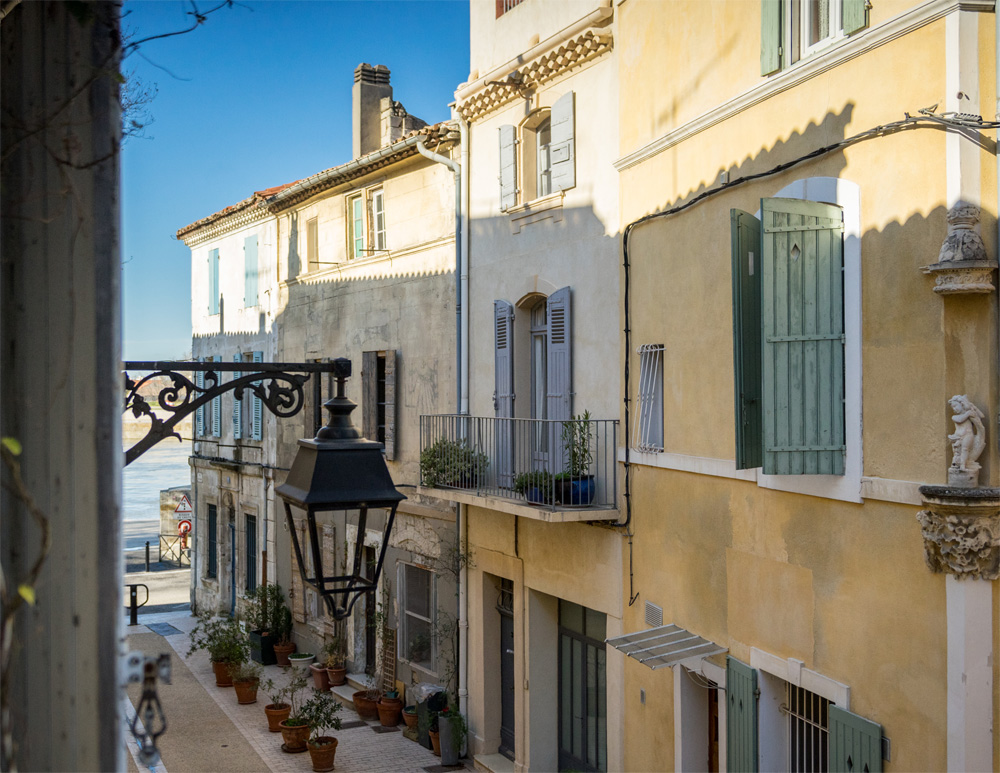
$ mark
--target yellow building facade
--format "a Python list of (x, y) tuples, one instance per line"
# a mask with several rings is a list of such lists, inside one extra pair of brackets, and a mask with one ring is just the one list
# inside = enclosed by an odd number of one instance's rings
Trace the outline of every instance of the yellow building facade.
[[(996, 715), (997, 592), (983, 563), (997, 548), (984, 521), (972, 568), (931, 571), (924, 553), (940, 543), (940, 523), (920, 525), (916, 513), (933, 509), (920, 486), (948, 484), (957, 420), (948, 399), (965, 394), (984, 416), (978, 487), (997, 486), (998, 357), (996, 276), (997, 170), (992, 122), (996, 111), (996, 27), (993, 2), (830, 1), (681, 2), (627, 0), (615, 4), (615, 43), (619, 75), (619, 183), (624, 265), (622, 276), (623, 424), (623, 513), (632, 539), (621, 542), (624, 638), (672, 624), (706, 642), (693, 658), (666, 647), (657, 661), (609, 651), (609, 670), (623, 669), (624, 768), (628, 770), (837, 770), (997, 770)], [(941, 250), (948, 234), (958, 234), (971, 251)], [(969, 549), (964, 533), (947, 544), (960, 553)], [(812, 323), (828, 312), (837, 318), (825, 329)], [(736, 234), (734, 209), (751, 230)], [(746, 296), (739, 271), (760, 293)], [(951, 272), (956, 253), (964, 272)]]

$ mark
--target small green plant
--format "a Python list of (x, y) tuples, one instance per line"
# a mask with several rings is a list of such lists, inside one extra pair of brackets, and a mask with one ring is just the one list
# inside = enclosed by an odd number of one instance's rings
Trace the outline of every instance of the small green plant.
[(252, 661), (244, 661), (234, 666), (230, 669), (230, 673), (234, 682), (248, 682), (260, 679), (263, 671), (260, 665)]
[(583, 413), (573, 417), (568, 421), (564, 421), (562, 427), (562, 443), (567, 456), (568, 466), (567, 471), (570, 477), (578, 479), (588, 474), (593, 461), (593, 430), (591, 426), (591, 417), (588, 410)]
[(454, 752), (459, 755), (464, 746), (468, 728), (465, 718), (456, 708), (449, 706), (440, 712), (438, 719), (440, 724), (441, 721), (447, 721), (451, 723), (452, 732), (451, 737)]
[(259, 631), (263, 633), (268, 633), (281, 624), (282, 611), (285, 606), (283, 594), (280, 586), (276, 582), (265, 585), (259, 585), (253, 593), (246, 597), (243, 617), (251, 631)]
[(424, 486), (438, 486), (462, 488), (476, 487), (484, 476), (488, 465), (488, 458), (485, 453), (473, 449), (466, 440), (457, 441), (441, 438), (432, 445), (422, 451), (420, 458), (421, 479)]
[(291, 709), (289, 716), (285, 721), (286, 726), (299, 726), (307, 724), (303, 711), (304, 705), (301, 694), (308, 684), (308, 675), (306, 670), (292, 665), (289, 672), (291, 677), (283, 693), (283, 703), (287, 704)]
[(249, 659), (249, 644), (236, 618), (210, 617), (206, 615), (200, 617), (198, 623), (190, 633), (191, 644), (188, 655), (202, 649), (207, 650), (212, 662), (243, 663)]
[(287, 686), (281, 687), (276, 684), (273, 679), (269, 678), (259, 685), (259, 689), (267, 695), (271, 706), (276, 709), (280, 709), (287, 706), (286, 702), (288, 691)]
[(286, 605), (282, 603), (278, 623), (275, 627), (275, 634), (277, 639), (277, 643), (281, 645), (287, 645), (291, 643), (291, 638), (293, 627), (291, 609)]
[(544, 504), (550, 504), (553, 500), (553, 477), (550, 472), (542, 470), (535, 470), (519, 474), (514, 478), (514, 491), (525, 496), (529, 501)]
[(336, 632), (324, 645), (321, 651), (320, 660), (326, 668), (339, 668), (344, 666), (346, 659), (346, 638), (340, 631), (342, 621), (338, 621)]
[(317, 746), (319, 738), (326, 735), (326, 731), (331, 729), (340, 731), (342, 722), (339, 713), (343, 707), (336, 699), (334, 693), (317, 690), (302, 706), (298, 715), (304, 723), (310, 726), (310, 742)]

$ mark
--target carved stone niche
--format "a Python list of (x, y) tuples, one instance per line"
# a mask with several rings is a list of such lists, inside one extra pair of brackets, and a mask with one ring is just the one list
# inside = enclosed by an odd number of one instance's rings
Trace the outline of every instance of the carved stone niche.
[(957, 294), (977, 294), (993, 292), (992, 273), (997, 267), (996, 261), (989, 260), (981, 236), (975, 229), (980, 219), (980, 208), (968, 202), (959, 201), (948, 212), (948, 233), (942, 245), (937, 263), (922, 267), (923, 273), (935, 275), (934, 292), (942, 295)]
[(996, 580), (1000, 575), (1000, 488), (959, 488), (947, 486), (921, 486), (920, 491), (925, 509), (917, 514), (924, 541), (926, 563), (932, 572), (951, 574), (960, 579)]

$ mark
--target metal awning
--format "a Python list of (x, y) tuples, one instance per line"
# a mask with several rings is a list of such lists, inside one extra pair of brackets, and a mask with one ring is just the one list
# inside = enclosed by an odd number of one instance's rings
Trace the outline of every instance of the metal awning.
[(694, 634), (673, 624), (662, 626), (618, 637), (606, 639), (606, 643), (653, 669), (668, 667), (690, 659), (700, 659), (728, 651), (728, 649)]

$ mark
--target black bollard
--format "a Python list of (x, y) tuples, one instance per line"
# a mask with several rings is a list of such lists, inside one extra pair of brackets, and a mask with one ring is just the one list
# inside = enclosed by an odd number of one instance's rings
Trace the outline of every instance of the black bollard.
[(133, 584), (128, 586), (130, 594), (130, 604), (129, 608), (130, 618), (129, 626), (134, 626), (138, 625), (137, 618), (137, 611), (138, 607), (137, 602), (137, 589), (138, 585)]
[(150, 542), (146, 540), (145, 547), (145, 571), (148, 572), (150, 571)]

